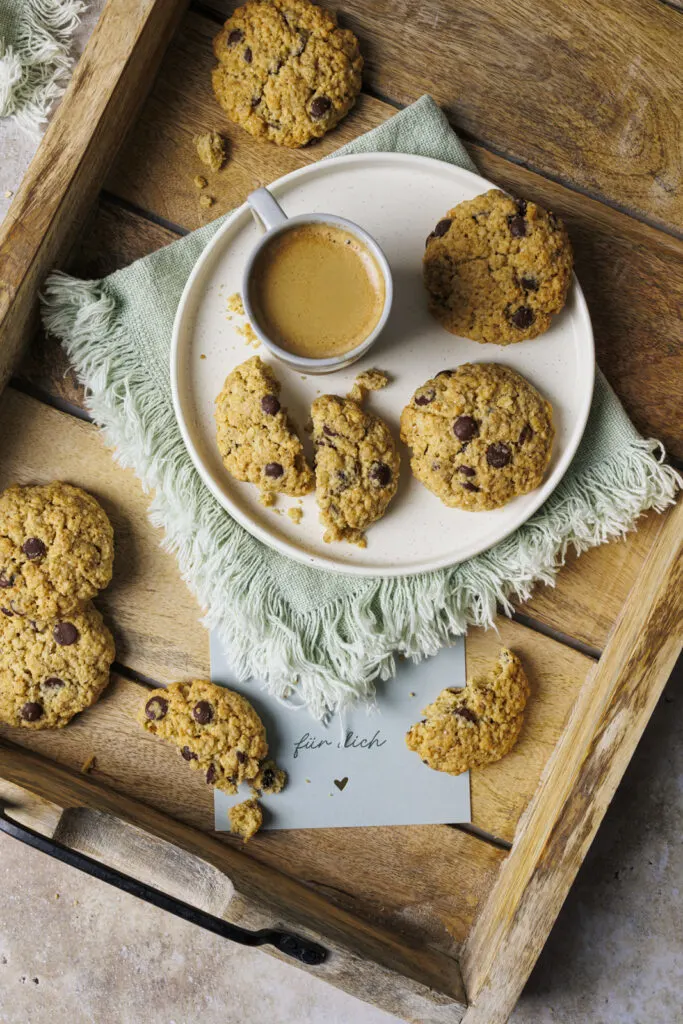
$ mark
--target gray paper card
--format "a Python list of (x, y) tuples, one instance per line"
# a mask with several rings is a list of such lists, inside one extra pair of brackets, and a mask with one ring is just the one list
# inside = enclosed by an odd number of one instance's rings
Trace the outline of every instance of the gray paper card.
[[(255, 682), (236, 684), (221, 642), (215, 634), (211, 635), (211, 678), (246, 695), (265, 723), (271, 756), (288, 774), (288, 785), (279, 795), (262, 797), (265, 829), (279, 829), (450, 823), (471, 822), (469, 775), (452, 776), (431, 770), (405, 744), (405, 731), (420, 718), (421, 709), (433, 700), (444, 687), (465, 685), (465, 640), (416, 665), (407, 661), (400, 662), (396, 678), (378, 686), (377, 708), (369, 710), (362, 706), (321, 724), (303, 707), (272, 697)], [(245, 785), (236, 798), (215, 790), (215, 829), (229, 831), (228, 808), (252, 795)]]

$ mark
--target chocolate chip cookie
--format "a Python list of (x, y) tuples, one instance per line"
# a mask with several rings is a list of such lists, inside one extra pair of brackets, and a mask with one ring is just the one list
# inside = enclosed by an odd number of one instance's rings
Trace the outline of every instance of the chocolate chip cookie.
[(314, 482), (313, 474), (306, 461), (302, 445), (279, 399), (280, 385), (273, 372), (257, 355), (235, 368), (226, 378), (223, 389), (217, 399), (215, 412), (218, 448), (226, 468), (236, 479), (256, 484), (265, 496), (279, 492), (294, 496), (304, 495), (313, 490)]
[(333, 395), (322, 395), (312, 404), (313, 438), (316, 449), (316, 496), (320, 511), (320, 519), (326, 529), (323, 539), (327, 542), (343, 540), (365, 547), (364, 530), (382, 517), (398, 486), (400, 458), (388, 427), (380, 418), (362, 409), (356, 402)]
[(139, 714), (139, 721), (146, 730), (176, 745), (189, 766), (204, 773), (207, 782), (230, 794), (235, 794), (241, 782), (255, 779), (268, 752), (265, 729), (257, 713), (246, 699), (233, 691), (205, 680), (173, 683), (166, 688), (152, 691), (146, 698)]
[(67, 618), (48, 622), (14, 614), (5, 610), (0, 616), (0, 721), (10, 725), (36, 729), (62, 728), (74, 715), (95, 703), (108, 682), (110, 667), (115, 658), (114, 642), (99, 613), (89, 602), (83, 608), (69, 614)]
[(292, 148), (300, 147), (330, 131), (351, 109), (360, 91), (363, 62), (356, 37), (350, 31), (340, 29), (333, 14), (305, 0), (251, 0), (234, 12), (214, 41), (214, 52), (219, 62), (212, 75), (213, 91), (229, 118), (253, 135)]
[(532, 202), (514, 199), (497, 190), (492, 190), (476, 198), (460, 203), (442, 218), (428, 237), (423, 262), (424, 280), (432, 313), (449, 332), (480, 342), (504, 345), (536, 337), (548, 329), (552, 318), (564, 307), (572, 273), (572, 249), (566, 229), (558, 217)]
[(251, 799), (230, 807), (228, 813), (231, 832), (241, 838), (246, 843), (256, 834), (262, 825), (263, 817), (261, 808), (256, 799)]
[(55, 482), (44, 486), (11, 486), (0, 497), (0, 608), (42, 619), (49, 619), (68, 614), (107, 585), (111, 580), (113, 557), (113, 531), (106, 514), (94, 497), (76, 487), (63, 483)]
[(412, 448), (411, 467), (414, 475), (446, 505), (469, 511), (483, 511), (497, 508), (539, 486), (551, 456), (554, 435), (551, 406), (522, 375), (506, 367), (495, 364), (464, 364), (456, 369), (443, 371), (417, 390), (401, 415), (401, 439)]
[(502, 649), (497, 663), (490, 674), (470, 681), (464, 689), (444, 689), (433, 703), (424, 709), (425, 719), (411, 728), (405, 737), (409, 749), (418, 753), (424, 763), (435, 770), (457, 775), (467, 770), (497, 761), (510, 751), (518, 738), (523, 722), (523, 714), (530, 692), (528, 681), (518, 656), (506, 649)]

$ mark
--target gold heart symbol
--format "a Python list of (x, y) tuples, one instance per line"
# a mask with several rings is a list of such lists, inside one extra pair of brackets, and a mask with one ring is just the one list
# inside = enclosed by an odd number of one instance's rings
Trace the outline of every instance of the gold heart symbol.
[(335, 786), (341, 791), (344, 789), (348, 782), (348, 777), (344, 777), (343, 779), (339, 780), (335, 779), (334, 782)]

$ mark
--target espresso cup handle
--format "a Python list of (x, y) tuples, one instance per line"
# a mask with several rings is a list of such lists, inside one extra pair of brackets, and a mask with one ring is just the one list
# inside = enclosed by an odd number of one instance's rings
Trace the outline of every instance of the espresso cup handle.
[(247, 203), (260, 219), (267, 230), (277, 227), (283, 223), (288, 219), (285, 213), (267, 188), (261, 188), (248, 195), (247, 199)]

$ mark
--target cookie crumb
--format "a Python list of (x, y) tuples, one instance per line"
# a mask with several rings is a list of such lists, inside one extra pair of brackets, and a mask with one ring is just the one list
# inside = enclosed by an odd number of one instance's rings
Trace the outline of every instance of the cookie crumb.
[(244, 337), (246, 344), (254, 348), (258, 348), (261, 344), (250, 322), (247, 322), (246, 324), (237, 328), (237, 332)]
[(235, 292), (227, 299), (227, 307), (229, 312), (238, 314), (243, 316), (245, 312), (241, 295), (239, 292)]
[(200, 358), (201, 360), (205, 360), (207, 358), (205, 354), (200, 354)]
[(409, 694), (410, 697), (413, 698), (417, 695), (416, 694), (414, 691), (411, 691)]
[(220, 170), (224, 164), (227, 156), (225, 139), (218, 133), (213, 130), (195, 138), (196, 149), (200, 160), (213, 171), (216, 172)]
[(213, 206), (215, 202), (215, 200), (212, 196), (208, 195), (201, 195), (199, 200), (199, 204), (201, 208), (207, 209)]
[(97, 759), (95, 755), (91, 754), (84, 762), (81, 767), (81, 773), (88, 774), (94, 770), (97, 766)]
[(261, 491), (259, 496), (259, 500), (260, 504), (267, 508), (271, 508), (275, 505), (276, 497), (275, 492), (271, 491)]
[(12, 190), (6, 190), (4, 193), (4, 198), (8, 199), (12, 197), (14, 194)]
[(257, 833), (262, 824), (263, 818), (262, 811), (256, 799), (250, 799), (230, 808), (228, 813), (231, 833), (238, 836), (246, 843)]
[(193, 180), (195, 186), (199, 189), (203, 189), (207, 187), (208, 183), (207, 179), (201, 175), (196, 175)]
[(261, 797), (263, 794), (272, 795), (280, 793), (285, 786), (287, 781), (287, 772), (279, 768), (272, 759), (267, 759), (261, 766), (258, 773), (249, 783), (250, 787)]
[(390, 382), (389, 376), (384, 372), (374, 368), (371, 368), (358, 374), (350, 391), (347, 397), (351, 400), (361, 404), (365, 398), (367, 393), (371, 391), (377, 391), (386, 387)]
[(293, 523), (297, 525), (301, 523), (303, 516), (303, 512), (302, 508), (298, 507), (290, 507), (287, 511), (287, 515)]

